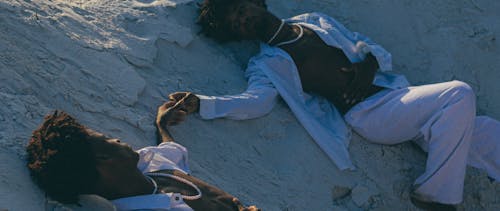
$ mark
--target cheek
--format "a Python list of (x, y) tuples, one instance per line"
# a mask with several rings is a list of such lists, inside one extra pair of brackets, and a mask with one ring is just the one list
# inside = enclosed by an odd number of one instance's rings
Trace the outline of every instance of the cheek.
[(137, 167), (137, 164), (139, 160), (139, 154), (137, 152), (133, 151), (129, 151), (126, 159), (128, 161), (126, 161), (130, 166)]
[(139, 161), (140, 157), (138, 153), (137, 152), (133, 152), (135, 153), (134, 156), (134, 163), (136, 166)]

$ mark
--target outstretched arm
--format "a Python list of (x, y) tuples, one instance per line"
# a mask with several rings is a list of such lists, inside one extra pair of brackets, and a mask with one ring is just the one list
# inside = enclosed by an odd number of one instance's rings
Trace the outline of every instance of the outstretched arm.
[(225, 118), (237, 120), (240, 120), (256, 118), (263, 116), (270, 112), (276, 103), (277, 102), (278, 92), (270, 80), (260, 67), (260, 66), (250, 63), (245, 73), (248, 83), (247, 89), (242, 93), (234, 95), (214, 96), (209, 96), (197, 95), (200, 99), (200, 105), (199, 110), (200, 116), (204, 119)]
[[(246, 75), (248, 82), (248, 86), (245, 92), (236, 95), (214, 96), (197, 95), (187, 92), (178, 92), (171, 95), (171, 99), (181, 98), (188, 94), (193, 95), (186, 101), (190, 111), (194, 112), (199, 111), (200, 116), (205, 119), (225, 118), (239, 120), (250, 119), (263, 116), (271, 111), (277, 101), (278, 93), (274, 86), (264, 73), (258, 67), (249, 67), (246, 71)], [(175, 119), (179, 119), (182, 121), (184, 113), (179, 113), (181, 117)], [(173, 124), (177, 124), (179, 122), (172, 122)]]

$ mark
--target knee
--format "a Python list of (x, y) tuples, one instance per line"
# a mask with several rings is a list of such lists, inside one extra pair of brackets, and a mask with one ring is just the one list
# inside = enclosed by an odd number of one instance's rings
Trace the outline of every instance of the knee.
[(451, 87), (450, 89), (452, 92), (454, 96), (456, 96), (460, 103), (465, 105), (466, 106), (470, 106), (472, 110), (474, 110), (475, 113), (475, 108), (476, 98), (475, 94), (471, 86), (464, 82), (460, 81), (453, 81), (451, 82), (450, 83)]

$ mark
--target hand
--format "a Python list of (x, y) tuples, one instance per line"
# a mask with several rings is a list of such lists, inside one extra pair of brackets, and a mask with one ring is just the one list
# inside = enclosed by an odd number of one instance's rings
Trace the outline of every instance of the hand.
[(198, 111), (199, 107), (199, 98), (195, 95), (189, 92), (177, 92), (169, 95), (169, 101), (165, 103), (158, 108), (157, 118), (156, 119), (156, 123), (158, 127), (163, 128), (167, 126), (176, 125), (183, 121), (188, 114)]
[(255, 206), (253, 206), (245, 207), (237, 198), (233, 198), (233, 203), (235, 203), (237, 205), (238, 209), (238, 211), (260, 211), (260, 209)]
[(182, 106), (185, 111), (189, 114), (193, 113), (199, 110), (200, 100), (196, 95), (190, 92), (176, 92), (169, 95), (169, 100), (175, 102), (183, 101)]
[(354, 79), (350, 83), (347, 88), (344, 92), (343, 96), (344, 100), (347, 105), (353, 105), (364, 100), (364, 99), (368, 94), (370, 88), (374, 79), (376, 72), (378, 68), (378, 64), (375, 58), (370, 52), (365, 59), (365, 60), (359, 63), (355, 63), (349, 68), (343, 68), (342, 71), (347, 72), (354, 72)]

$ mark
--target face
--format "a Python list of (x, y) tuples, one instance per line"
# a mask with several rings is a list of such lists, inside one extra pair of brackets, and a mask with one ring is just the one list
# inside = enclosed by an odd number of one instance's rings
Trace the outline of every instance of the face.
[(257, 39), (263, 33), (267, 26), (270, 18), (274, 18), (274, 16), (263, 7), (256, 4), (252, 2), (246, 1), (242, 1), (239, 3), (237, 3), (229, 7), (225, 23), (231, 31), (233, 33), (242, 39)]
[(92, 138), (90, 139), (91, 147), (94, 153), (98, 167), (100, 166), (104, 166), (104, 169), (125, 168), (136, 168), (139, 157), (138, 153), (133, 150), (128, 144), (122, 142), (118, 139), (108, 137), (100, 133), (93, 131), (89, 131)]

